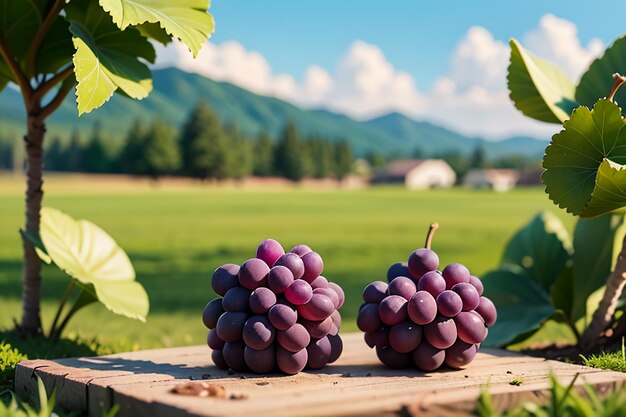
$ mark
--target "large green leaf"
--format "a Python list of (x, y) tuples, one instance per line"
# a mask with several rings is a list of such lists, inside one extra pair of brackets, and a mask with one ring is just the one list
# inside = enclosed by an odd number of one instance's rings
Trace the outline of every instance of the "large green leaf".
[(83, 288), (93, 293), (111, 311), (144, 321), (148, 311), (148, 297), (140, 284), (135, 281), (135, 272), (127, 255), (107, 233), (89, 221), (83, 220), (78, 221), (55, 209), (43, 207), (41, 215), (41, 225), (40, 236), (49, 256), (57, 266), (79, 282)]
[(574, 98), (575, 94), (575, 86), (563, 71), (549, 62), (535, 56), (523, 48), (515, 39), (510, 39), (511, 53), (507, 79), (511, 99), (519, 110), (527, 116), (541, 121), (553, 123), (560, 123), (568, 119), (572, 110), (577, 106)]
[[(576, 90), (576, 100), (581, 104), (589, 107), (593, 106), (599, 98), (608, 96), (614, 81), (611, 75), (615, 73), (622, 73), (626, 71), (626, 35), (616, 40), (611, 46), (607, 48), (603, 56), (595, 60), (583, 75)], [(623, 106), (626, 105), (626, 89), (619, 89), (615, 96), (615, 101)]]
[(592, 110), (582, 106), (574, 111), (571, 118), (564, 123), (564, 129), (555, 135), (547, 148), (543, 161), (544, 172), (542, 178), (549, 196), (559, 207), (564, 208), (570, 213), (584, 217), (592, 217), (622, 208), (626, 203), (626, 172), (621, 164), (626, 163), (626, 129), (623, 129), (625, 123), (619, 107), (615, 103), (603, 98), (595, 104)]
[(167, 0), (99, 0), (103, 9), (109, 12), (120, 29), (124, 29), (131, 25), (137, 25), (145, 23), (158, 23), (168, 34), (181, 40), (192, 52), (195, 57), (200, 50), (204, 42), (212, 33), (214, 29), (213, 17), (206, 12), (210, 6), (210, 0), (179, 0), (175, 1)]

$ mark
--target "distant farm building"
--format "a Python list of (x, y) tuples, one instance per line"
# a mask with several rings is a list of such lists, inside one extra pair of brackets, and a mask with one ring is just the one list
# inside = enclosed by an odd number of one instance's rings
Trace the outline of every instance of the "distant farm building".
[(456, 181), (456, 174), (449, 164), (442, 160), (436, 159), (415, 159), (413, 160), (396, 160), (391, 162), (382, 170), (374, 175), (372, 179), (372, 183), (403, 183), (407, 188), (412, 189), (447, 188), (453, 186)]
[(463, 185), (472, 188), (489, 188), (498, 191), (509, 191), (515, 187), (519, 178), (519, 174), (516, 170), (502, 169), (472, 169), (467, 172), (463, 181)]
[(542, 185), (541, 176), (543, 172), (543, 168), (538, 168), (536, 169), (531, 169), (521, 170), (519, 178), (517, 184), (519, 186), (531, 186)]

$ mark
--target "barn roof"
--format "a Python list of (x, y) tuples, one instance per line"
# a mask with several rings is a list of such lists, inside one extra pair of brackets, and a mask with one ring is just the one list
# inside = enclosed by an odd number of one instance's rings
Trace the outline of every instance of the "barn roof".
[(389, 163), (385, 169), (384, 168), (384, 173), (389, 176), (398, 177), (402, 177), (406, 176), (409, 172), (423, 163), (428, 159), (412, 159), (410, 160), (395, 160)]

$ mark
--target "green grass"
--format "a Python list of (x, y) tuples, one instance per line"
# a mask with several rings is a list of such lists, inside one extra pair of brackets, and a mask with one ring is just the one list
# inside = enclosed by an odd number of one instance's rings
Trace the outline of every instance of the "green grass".
[[(294, 189), (251, 190), (234, 187), (211, 187), (188, 183), (155, 185), (142, 181), (123, 181), (104, 178), (48, 176), (45, 186), (45, 205), (58, 208), (77, 218), (88, 218), (108, 231), (128, 253), (136, 268), (139, 281), (146, 287), (151, 299), (151, 311), (146, 324), (116, 316), (99, 306), (90, 306), (70, 323), (68, 330), (85, 337), (98, 336), (111, 340), (119, 338), (140, 344), (141, 348), (205, 343), (206, 332), (199, 319), (204, 306), (214, 295), (209, 284), (213, 268), (225, 262), (240, 263), (254, 255), (257, 244), (266, 237), (278, 238), (287, 248), (305, 242), (321, 254), (326, 264), (324, 276), (344, 286), (348, 299), (342, 311), (346, 330), (356, 330), (354, 322), (363, 286), (372, 280), (383, 279), (390, 263), (406, 259), (411, 250), (421, 246), (429, 223), (436, 220), (441, 226), (433, 243), (443, 263), (463, 262), (478, 276), (497, 265), (504, 245), (513, 232), (539, 210), (549, 209), (561, 216), (570, 228), (573, 219), (554, 206), (540, 189), (521, 189), (505, 194), (459, 189), (413, 192), (397, 187), (375, 188), (355, 191)], [(18, 230), (21, 226), (23, 213), (22, 179), (0, 175), (0, 329), (10, 327), (13, 319), (20, 317), (21, 275), (21, 245)], [(45, 266), (43, 272), (43, 319), (48, 327), (68, 279), (54, 268)]]
[(584, 365), (596, 368), (622, 372), (626, 372), (626, 353), (625, 340), (622, 338), (622, 343), (621, 350), (614, 352), (604, 352), (586, 357), (581, 354), (581, 358)]

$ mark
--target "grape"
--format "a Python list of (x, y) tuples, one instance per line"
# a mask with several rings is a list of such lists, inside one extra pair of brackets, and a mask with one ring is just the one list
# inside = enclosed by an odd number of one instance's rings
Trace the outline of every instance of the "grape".
[(223, 347), (225, 343), (218, 335), (216, 329), (213, 329), (209, 331), (207, 338), (207, 345), (213, 350), (221, 350)]
[(309, 344), (310, 340), (310, 336), (306, 329), (303, 325), (296, 323), (288, 329), (283, 331), (279, 331), (277, 337), (278, 342), (283, 348), (292, 352), (297, 352), (304, 348)]
[(259, 287), (253, 291), (250, 295), (249, 300), (249, 304), (250, 308), (254, 313), (259, 314), (264, 314), (275, 304), (277, 300), (276, 296), (270, 289), (263, 287)]
[(390, 368), (395, 369), (402, 369), (408, 367), (411, 361), (411, 354), (407, 353), (401, 353), (396, 351), (388, 346), (376, 346), (376, 353), (380, 361), (385, 365)]
[(227, 291), (223, 298), (222, 303), (223, 309), (227, 312), (244, 312), (248, 311), (249, 307), (249, 300), (251, 292), (243, 287), (234, 287)]
[(306, 329), (310, 336), (314, 339), (320, 339), (326, 336), (330, 331), (333, 325), (333, 321), (331, 317), (329, 317), (322, 321), (312, 321), (304, 319), (301, 319), (300, 322)]
[(220, 369), (224, 370), (228, 369), (228, 365), (225, 361), (221, 350), (213, 350), (211, 354), (211, 357), (212, 361), (218, 369)]
[(268, 284), (269, 288), (277, 294), (280, 294), (284, 292), (294, 280), (293, 274), (287, 267), (283, 266), (273, 266), (268, 275)]
[(475, 287), (478, 292), (479, 296), (481, 296), (482, 295), (484, 291), (484, 287), (481, 280), (475, 276), (471, 275), (470, 278), (470, 284), (471, 284)]
[(491, 300), (481, 295), (478, 307), (474, 310), (484, 319), (486, 326), (492, 326), (496, 322), (497, 316), (497, 311), (495, 306)]
[(415, 251), (408, 257), (408, 268), (412, 276), (418, 279), (428, 272), (437, 270), (439, 266), (439, 259), (436, 253), (429, 249), (423, 248)]
[(218, 336), (226, 342), (234, 342), (241, 338), (244, 325), (247, 319), (247, 314), (240, 312), (226, 312), (219, 317), (216, 328)]
[(269, 269), (268, 265), (260, 259), (252, 258), (243, 263), (239, 271), (239, 282), (242, 287), (252, 290), (262, 286), (266, 286)]
[(435, 348), (425, 341), (423, 341), (413, 352), (413, 360), (417, 368), (418, 368), (424, 371), (432, 371), (440, 367), (444, 362), (446, 355), (446, 351)]
[(302, 277), (305, 281), (311, 282), (317, 278), (322, 272), (324, 267), (323, 261), (320, 255), (312, 251), (307, 253), (301, 257), (304, 267), (304, 273)]
[(274, 345), (271, 345), (262, 350), (256, 350), (246, 346), (244, 350), (244, 359), (249, 369), (256, 373), (262, 374), (271, 372), (275, 366), (276, 350)]
[(217, 298), (208, 303), (205, 308), (203, 312), (202, 319), (204, 324), (207, 328), (212, 329), (216, 326), (219, 318), (224, 312), (222, 305), (222, 299)]
[(297, 255), (293, 253), (286, 253), (279, 258), (274, 265), (284, 266), (291, 270), (295, 280), (302, 278), (305, 271), (304, 263), (301, 258)]
[(424, 336), (428, 343), (434, 347), (440, 349), (445, 349), (451, 346), (456, 341), (457, 335), (457, 329), (454, 320), (447, 317), (437, 316), (433, 322), (424, 326)]
[(295, 324), (298, 316), (296, 311), (291, 307), (287, 305), (283, 304), (276, 304), (270, 308), (268, 312), (268, 318), (271, 324), (278, 330), (286, 330)]
[(325, 277), (321, 276), (319, 276), (309, 282), (311, 283), (310, 284), (313, 289), (320, 288), (327, 288), (328, 286), (328, 281)]
[(399, 276), (403, 276), (410, 277), (412, 276), (410, 272), (406, 263), (401, 263), (399, 262), (394, 264), (388, 269), (387, 274), (387, 281), (390, 282), (395, 278)]
[(275, 333), (273, 326), (270, 323), (267, 317), (263, 315), (257, 315), (249, 318), (244, 325), (242, 333), (243, 340), (248, 347), (257, 350), (262, 350), (267, 348), (273, 342)]
[(387, 295), (388, 284), (381, 281), (374, 281), (366, 286), (363, 292), (363, 298), (366, 303), (380, 303)]
[(466, 267), (461, 264), (457, 263), (452, 263), (445, 267), (442, 274), (444, 279), (446, 283), (446, 289), (451, 289), (455, 285), (462, 282), (469, 283), (470, 281), (470, 275), (469, 271)]
[(310, 284), (303, 280), (295, 279), (291, 284), (285, 291), (286, 300), (295, 305), (301, 305), (306, 303), (310, 301), (312, 297), (313, 293)]
[(289, 252), (294, 253), (301, 257), (310, 252), (312, 252), (312, 249), (308, 246), (304, 244), (299, 244), (301, 245), (294, 246)]
[(447, 317), (453, 317), (460, 313), (463, 306), (463, 302), (460, 296), (456, 292), (449, 290), (445, 290), (437, 296), (436, 300), (437, 304), (437, 308), (440, 314)]
[(313, 294), (321, 294), (325, 295), (330, 298), (332, 302), (335, 309), (339, 309), (339, 300), (338, 296), (336, 292), (329, 288), (316, 288), (313, 290)]
[(389, 331), (389, 345), (396, 351), (400, 353), (407, 353), (417, 348), (417, 346), (421, 343), (422, 337), (422, 327), (415, 324), (409, 321), (405, 321), (391, 327)]
[(415, 294), (416, 290), (416, 286), (414, 282), (409, 278), (400, 276), (395, 278), (389, 283), (388, 288), (388, 295), (397, 295), (402, 297), (408, 300)]
[(396, 295), (391, 295), (383, 299), (378, 308), (378, 314), (382, 322), (388, 325), (394, 325), (404, 321), (407, 317), (407, 300), (400, 296)]
[(280, 346), (277, 346), (276, 353), (276, 362), (279, 369), (285, 373), (293, 375), (298, 373), (304, 369), (307, 363), (308, 359), (308, 353), (306, 349), (302, 349), (297, 352), (293, 352), (289, 351)]
[(256, 258), (260, 259), (266, 263), (268, 267), (272, 267), (278, 258), (279, 258), (286, 253), (280, 243), (273, 239), (265, 239), (258, 247), (256, 253)]
[(480, 299), (479, 293), (476, 289), (475, 286), (470, 283), (460, 283), (453, 286), (452, 290), (460, 296), (463, 305), (462, 308), (463, 311), (468, 311), (473, 310), (478, 307)]
[(340, 356), (343, 350), (343, 343), (341, 337), (338, 335), (328, 335), (327, 337), (331, 344), (331, 353), (327, 363), (331, 364), (335, 362)]
[(335, 306), (331, 298), (323, 294), (313, 293), (310, 301), (305, 304), (297, 306), (299, 315), (306, 319), (316, 321), (323, 320), (330, 316), (335, 309)]
[(421, 325), (427, 324), (433, 321), (437, 314), (437, 304), (435, 298), (429, 293), (425, 291), (417, 291), (409, 301), (407, 307), (408, 317), (415, 323)]
[(240, 269), (239, 265), (231, 264), (226, 264), (217, 268), (213, 273), (211, 281), (211, 285), (214, 292), (222, 297), (230, 289), (239, 285), (238, 280), (238, 274)]
[(326, 365), (330, 357), (332, 349), (331, 343), (327, 337), (323, 337), (318, 340), (314, 340), (309, 344), (307, 348), (308, 360), (308, 367), (312, 369), (320, 369)]
[(342, 321), (340, 313), (336, 310), (330, 316), (334, 325), (338, 328), (341, 326)]
[(466, 343), (461, 340), (457, 340), (450, 348), (446, 349), (445, 358), (445, 363), (452, 368), (460, 368), (468, 364), (473, 360), (476, 355), (477, 351), (476, 345)]
[(387, 327), (381, 327), (376, 330), (372, 332), (365, 333), (365, 341), (367, 345), (371, 348), (378, 346), (389, 346), (389, 338), (388, 340), (389, 331)]
[(343, 290), (338, 284), (332, 282), (328, 282), (328, 287), (333, 290), (334, 290), (337, 295), (339, 300), (339, 304), (337, 308), (338, 309), (340, 309), (343, 305), (345, 301), (345, 294)]
[(486, 338), (486, 329), (484, 321), (480, 315), (472, 310), (468, 312), (462, 312), (457, 315), (454, 320), (458, 331), (458, 337), (463, 341), (470, 344), (480, 343)]
[(238, 342), (230, 342), (226, 343), (222, 351), (223, 356), (226, 363), (232, 369), (236, 371), (244, 371), (246, 367), (244, 357), (245, 344), (240, 341)]
[(362, 306), (357, 316), (357, 327), (362, 331), (367, 333), (372, 332), (376, 330), (383, 325), (379, 317), (379, 305), (372, 303), (368, 303)]
[(446, 289), (446, 283), (444, 279), (441, 274), (437, 271), (430, 271), (423, 275), (419, 280), (416, 288), (420, 291), (426, 291), (432, 295), (433, 297), (437, 297), (440, 293)]

